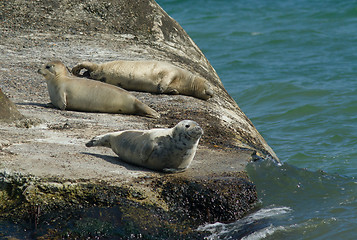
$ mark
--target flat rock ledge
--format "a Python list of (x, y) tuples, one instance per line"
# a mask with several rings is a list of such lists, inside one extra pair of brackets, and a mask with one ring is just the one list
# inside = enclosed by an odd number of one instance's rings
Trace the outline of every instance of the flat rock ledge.
[[(245, 172), (246, 163), (258, 159), (280, 160), (227, 92), (213, 68), (197, 46), (176, 21), (170, 17), (152, 0), (135, 1), (123, 0), (86, 1), (82, 0), (36, 1), (10, 0), (0, 2), (0, 19), (2, 31), (0, 38), (0, 149), (0, 225), (2, 238), (73, 239), (101, 238), (142, 239), (201, 239), (210, 233), (196, 231), (197, 227), (206, 223), (223, 222), (233, 222), (257, 208), (257, 191)], [(41, 65), (57, 58), (70, 68), (82, 61), (103, 62), (122, 59), (133, 60), (152, 59), (170, 62), (204, 77), (212, 84), (215, 94), (212, 99), (205, 101), (191, 97), (132, 92), (138, 98), (161, 114), (159, 120), (127, 115), (61, 111), (50, 105), (45, 80), (36, 72)], [(124, 163), (108, 148), (86, 148), (84, 143), (94, 136), (109, 132), (130, 129), (148, 129), (156, 127), (171, 127), (183, 119), (190, 119), (198, 122), (204, 131), (195, 159), (187, 171), (175, 174), (165, 174), (151, 171)], [(10, 110), (16, 115), (6, 117), (5, 113)]]

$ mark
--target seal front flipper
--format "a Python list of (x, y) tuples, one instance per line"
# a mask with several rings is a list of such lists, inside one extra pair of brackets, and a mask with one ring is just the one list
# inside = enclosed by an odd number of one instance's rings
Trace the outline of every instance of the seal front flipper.
[(173, 89), (169, 87), (173, 80), (177, 78), (176, 77), (175, 73), (167, 72), (162, 71), (157, 75), (161, 77), (161, 79), (158, 85), (158, 89), (160, 89), (159, 93), (170, 93), (172, 90)]
[(179, 91), (175, 89), (171, 88), (167, 88), (166, 93), (174, 95), (179, 95)]
[(164, 93), (164, 91), (163, 87), (159, 84), (158, 83), (157, 89), (157, 93), (161, 93), (159, 94)]
[(157, 88), (157, 92), (160, 93), (165, 93), (174, 95), (178, 95), (179, 93), (179, 91), (175, 90), (177, 89), (171, 88), (166, 86), (165, 88), (161, 86), (163, 85), (159, 84), (158, 84)]
[(63, 91), (64, 92), (60, 93), (58, 101), (56, 101), (57, 106), (58, 105), (57, 107), (62, 110), (65, 110), (67, 106), (66, 93)]

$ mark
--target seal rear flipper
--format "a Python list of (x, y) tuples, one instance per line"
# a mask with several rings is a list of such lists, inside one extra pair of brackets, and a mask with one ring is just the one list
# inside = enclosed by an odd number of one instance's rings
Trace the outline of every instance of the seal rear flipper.
[(140, 115), (152, 118), (159, 118), (160, 116), (160, 114), (145, 104), (136, 99), (135, 104), (135, 108), (137, 112), (138, 115)]
[(87, 147), (100, 146), (101, 146), (100, 141), (101, 137), (97, 136), (93, 138), (92, 139), (84, 145)]
[(91, 147), (95, 146), (95, 142), (93, 138), (92, 140), (91, 140), (84, 145), (87, 147)]
[(188, 168), (177, 168), (179, 169), (171, 168), (164, 168), (162, 171), (166, 173), (178, 173), (183, 172)]
[(210, 88), (209, 88), (205, 90), (206, 95), (210, 96), (211, 97), (215, 96), (214, 95), (214, 93), (212, 89)]
[[(78, 64), (74, 67), (73, 67), (71, 71), (73, 75), (81, 77), (85, 76), (90, 75), (91, 72), (95, 71), (98, 67), (98, 65), (94, 63), (88, 62), (81, 62), (83, 63)], [(82, 69), (88, 70), (84, 72), (85, 73), (81, 75), (81, 73), (80, 73)]]
[(202, 94), (197, 94), (197, 95), (196, 97), (207, 101), (209, 99), (213, 97), (213, 92), (209, 90), (205, 90)]
[(110, 137), (107, 133), (106, 135), (97, 136), (93, 138), (88, 142), (84, 145), (87, 147), (102, 146), (106, 147), (110, 147), (110, 141), (109, 143)]

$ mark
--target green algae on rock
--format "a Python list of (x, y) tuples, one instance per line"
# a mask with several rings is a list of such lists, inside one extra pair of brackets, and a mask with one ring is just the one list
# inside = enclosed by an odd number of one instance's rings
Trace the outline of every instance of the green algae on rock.
[[(31, 176), (24, 176), (17, 174), (1, 173), (0, 178), (0, 222), (5, 219), (14, 221), (28, 229), (35, 229), (38, 239), (49, 237), (51, 238), (74, 237), (84, 238), (89, 237), (122, 237), (126, 238), (132, 234), (141, 236), (145, 239), (161, 239), (184, 237), (195, 238), (207, 234), (195, 232), (192, 227), (197, 226), (191, 222), (184, 222), (176, 213), (176, 209), (165, 210), (160, 207), (141, 202), (142, 199), (130, 200), (130, 195), (136, 196), (131, 188), (125, 187), (112, 186), (104, 183), (82, 182), (78, 183), (62, 179), (41, 179)], [(161, 201), (171, 194), (165, 194)]]
[(225, 174), (214, 175), (190, 179), (177, 177), (173, 178), (169, 176), (164, 178), (164, 180), (159, 182), (162, 188), (162, 196), (168, 203), (172, 211), (183, 219), (190, 219), (193, 226), (209, 222), (231, 222), (241, 218), (248, 212), (253, 209), (257, 201), (257, 197), (255, 185), (248, 180), (248, 176), (243, 173), (227, 173)]

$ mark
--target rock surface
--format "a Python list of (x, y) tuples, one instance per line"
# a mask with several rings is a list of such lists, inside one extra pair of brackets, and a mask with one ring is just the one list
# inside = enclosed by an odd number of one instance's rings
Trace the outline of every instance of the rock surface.
[(9, 122), (16, 120), (18, 120), (24, 118), (24, 117), (17, 109), (16, 105), (8, 99), (6, 95), (3, 93), (1, 89), (0, 90), (0, 121), (4, 121)]
[[(257, 157), (279, 159), (228, 93), (211, 65), (185, 31), (153, 1), (106, 0), (42, 1), (11, 0), (0, 2), (0, 19), (2, 31), (0, 38), (0, 87), (26, 118), (13, 123), (0, 123), (0, 178), (0, 216), (14, 218), (24, 211), (34, 210), (29, 216), (37, 227), (55, 209), (101, 206), (119, 206), (121, 212), (136, 224), (143, 223), (137, 228), (152, 235), (156, 230), (159, 234), (165, 229), (171, 234), (193, 234), (193, 229), (199, 224), (217, 221), (229, 222), (239, 218), (252, 209), (257, 199), (255, 188), (243, 171), (247, 163)], [(41, 65), (53, 59), (59, 59), (70, 68), (82, 61), (104, 62), (121, 59), (135, 60), (144, 59), (164, 60), (203, 76), (214, 86), (215, 96), (207, 101), (185, 96), (161, 95), (131, 92), (139, 99), (161, 114), (160, 119), (150, 119), (137, 116), (61, 111), (50, 105), (45, 81), (36, 71)], [(168, 175), (150, 171), (121, 162), (109, 148), (86, 148), (83, 144), (94, 136), (118, 130), (135, 129), (147, 129), (157, 127), (172, 127), (182, 119), (191, 119), (199, 123), (204, 130), (197, 154), (191, 166), (186, 172)], [(137, 213), (133, 208), (150, 217), (161, 215), (155, 224), (135, 219)], [(16, 213), (8, 211), (21, 203)], [(41, 219), (37, 213), (36, 207), (41, 206)], [(174, 218), (175, 227), (166, 225)], [(156, 215), (146, 206), (154, 207)], [(211, 198), (213, 202), (205, 201)]]

